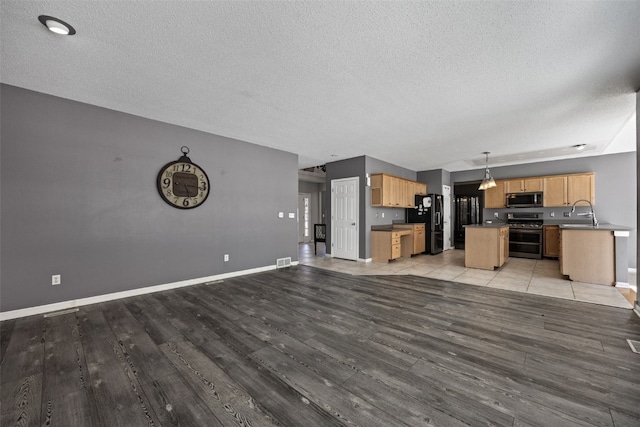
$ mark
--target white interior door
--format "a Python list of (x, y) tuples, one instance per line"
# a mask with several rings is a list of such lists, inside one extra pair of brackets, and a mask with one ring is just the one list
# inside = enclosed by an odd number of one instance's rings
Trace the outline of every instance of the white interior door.
[(333, 257), (351, 260), (357, 260), (358, 254), (358, 212), (359, 190), (359, 177), (340, 179), (331, 181), (331, 251)]
[(311, 205), (310, 207), (311, 198), (310, 194), (306, 193), (299, 193), (298, 198), (298, 216), (297, 214), (298, 222), (298, 239), (299, 243), (307, 243), (311, 241), (312, 235), (311, 237), (310, 211)]
[(447, 250), (452, 249), (451, 234), (451, 202), (452, 198), (451, 191), (451, 186), (443, 185), (443, 246), (443, 250)]

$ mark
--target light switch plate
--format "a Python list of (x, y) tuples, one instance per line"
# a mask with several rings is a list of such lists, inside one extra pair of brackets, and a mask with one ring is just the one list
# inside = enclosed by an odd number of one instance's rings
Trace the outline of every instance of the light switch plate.
[(278, 212), (278, 218), (284, 218), (284, 212)]
[(288, 215), (289, 219), (295, 219), (295, 213), (290, 212)]

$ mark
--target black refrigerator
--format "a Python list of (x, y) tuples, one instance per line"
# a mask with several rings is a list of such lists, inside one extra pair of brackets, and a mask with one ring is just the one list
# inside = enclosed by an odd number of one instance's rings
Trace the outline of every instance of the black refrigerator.
[(464, 225), (474, 224), (478, 224), (482, 223), (482, 213), (480, 197), (476, 196), (457, 196), (455, 199), (454, 241), (455, 249), (465, 249), (465, 232)]
[(443, 196), (436, 194), (430, 194), (426, 195), (416, 195), (414, 208), (406, 208), (406, 223), (425, 223), (426, 253), (433, 254), (441, 253), (443, 250), (443, 239), (444, 235), (443, 230)]

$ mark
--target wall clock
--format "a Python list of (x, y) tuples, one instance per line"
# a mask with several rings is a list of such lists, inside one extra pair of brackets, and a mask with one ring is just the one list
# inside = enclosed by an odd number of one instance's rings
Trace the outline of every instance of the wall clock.
[(193, 209), (203, 204), (209, 195), (210, 188), (208, 176), (204, 170), (199, 166), (191, 161), (188, 155), (190, 151), (187, 146), (181, 147), (182, 156), (176, 161), (170, 162), (163, 166), (158, 174), (157, 181), (157, 187), (160, 195), (164, 201), (175, 208), (184, 209)]

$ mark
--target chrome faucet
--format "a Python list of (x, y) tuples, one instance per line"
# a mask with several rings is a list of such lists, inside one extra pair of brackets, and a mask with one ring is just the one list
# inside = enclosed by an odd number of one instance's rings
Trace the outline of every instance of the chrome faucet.
[(592, 203), (588, 200), (584, 199), (580, 199), (573, 204), (571, 211), (572, 213), (575, 212), (576, 207), (577, 203), (582, 202), (584, 202), (588, 203), (591, 211), (589, 212), (583, 213), (579, 213), (576, 215), (581, 216), (590, 216), (592, 219), (592, 224), (594, 227), (598, 225), (598, 223), (593, 207)]

